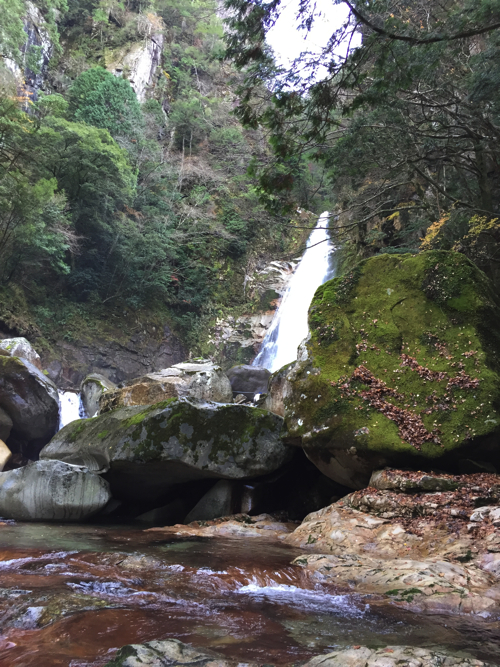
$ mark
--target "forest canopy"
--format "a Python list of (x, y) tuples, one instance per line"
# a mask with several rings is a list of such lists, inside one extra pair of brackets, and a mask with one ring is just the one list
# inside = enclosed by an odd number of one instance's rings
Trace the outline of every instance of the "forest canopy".
[[(323, 165), (336, 202), (335, 225), (343, 243), (344, 262), (379, 252), (410, 252), (437, 247), (465, 252), (498, 281), (500, 227), (497, 220), (500, 206), (500, 57), (500, 2), (462, 0), (443, 3), (433, 0), (406, 2), (399, 0), (344, 0), (349, 9), (348, 18), (334, 33), (319, 53), (304, 53), (289, 67), (277, 67), (264, 38), (279, 18), (282, 6), (281, 0), (227, 0), (226, 6), (230, 12), (227, 55), (244, 71), (245, 79), (239, 91), (238, 117), (249, 127), (265, 126), (276, 156), (272, 164), (257, 168), (263, 197), (270, 203), (285, 210), (293, 208), (296, 165), (302, 155)], [(319, 3), (302, 0), (296, 18), (307, 33), (322, 16)]]

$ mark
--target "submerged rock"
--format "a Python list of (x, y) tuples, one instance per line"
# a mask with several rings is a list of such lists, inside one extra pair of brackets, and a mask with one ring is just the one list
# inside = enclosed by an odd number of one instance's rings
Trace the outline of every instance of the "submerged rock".
[(172, 399), (149, 407), (128, 407), (103, 414), (93, 419), (75, 421), (63, 428), (41, 452), (41, 459), (56, 459), (79, 465), (85, 465), (97, 472), (107, 472), (114, 491), (119, 497), (155, 499), (173, 485), (193, 480), (208, 478), (240, 479), (262, 475), (276, 470), (290, 458), (292, 451), (279, 439), (283, 419), (264, 410), (244, 405), (222, 404), (196, 404), (184, 399)]
[(399, 666), (418, 667), (488, 667), (488, 663), (464, 656), (453, 655), (447, 651), (409, 646), (400, 646), (392, 645), (382, 648), (375, 649), (362, 646), (356, 646), (348, 648), (340, 648), (331, 653), (324, 655), (319, 655), (308, 662), (302, 667), (395, 667)]
[(29, 521), (77, 521), (88, 517), (102, 509), (111, 498), (108, 483), (100, 477), (90, 472), (85, 468), (57, 461), (38, 461), (30, 463), (24, 467), (0, 473), (0, 517), (11, 519)]
[(210, 401), (224, 403), (232, 401), (232, 392), (229, 380), (220, 367), (210, 362), (196, 363), (184, 362), (163, 370), (149, 374), (127, 383), (124, 387), (107, 393), (101, 398), (99, 410), (103, 413), (121, 407), (141, 405), (151, 405), (171, 398), (182, 397), (200, 401)]
[[(152, 641), (141, 644), (133, 644), (121, 648), (114, 659), (104, 667), (173, 667), (177, 666), (190, 667), (235, 667), (240, 663), (226, 659), (207, 650), (196, 649), (175, 639), (159, 641)], [(253, 667), (256, 663), (244, 663), (245, 666)]]
[(296, 523), (278, 521), (269, 514), (263, 514), (255, 516), (250, 516), (246, 514), (238, 514), (232, 516), (222, 517), (212, 520), (194, 521), (189, 524), (178, 524), (170, 526), (150, 528), (146, 532), (155, 532), (165, 535), (185, 538), (190, 537), (254, 538), (264, 539), (272, 541), (282, 540), (296, 528)]
[(45, 443), (53, 436), (57, 429), (59, 421), (59, 401), (57, 389), (53, 382), (49, 379), (37, 368), (27, 361), (21, 358), (0, 356), (0, 406), (9, 416), (13, 422), (12, 431), (16, 436), (30, 441), (35, 440)]
[(80, 386), (82, 403), (86, 413), (90, 417), (95, 416), (99, 411), (99, 403), (102, 396), (107, 392), (111, 392), (117, 389), (116, 385), (103, 375), (96, 373), (92, 373), (84, 378)]
[[(394, 667), (406, 665), (410, 667), (488, 667), (487, 663), (470, 657), (454, 655), (448, 651), (408, 646), (391, 645), (382, 648), (374, 649), (363, 646), (358, 646), (339, 648), (330, 653), (319, 655), (306, 662), (302, 667)], [(243, 663), (225, 658), (205, 649), (196, 649), (177, 640), (172, 639), (160, 641), (152, 641), (141, 644), (133, 644), (121, 648), (114, 659), (104, 667), (174, 667), (178, 666), (191, 667), (253, 667), (259, 663), (247, 662)]]
[(326, 475), (351, 488), (361, 488), (367, 485), (373, 470), (389, 465), (410, 465), (416, 468), (431, 460), (445, 468), (472, 453), (486, 460), (498, 457), (500, 426), (500, 370), (498, 358), (500, 347), (500, 314), (488, 279), (463, 254), (434, 251), (417, 255), (381, 255), (362, 262), (350, 274), (327, 282), (317, 290), (309, 312), (311, 339), (306, 343), (307, 353), (288, 374), (291, 390), (285, 401), (287, 438), (290, 443), (303, 446), (307, 455)]

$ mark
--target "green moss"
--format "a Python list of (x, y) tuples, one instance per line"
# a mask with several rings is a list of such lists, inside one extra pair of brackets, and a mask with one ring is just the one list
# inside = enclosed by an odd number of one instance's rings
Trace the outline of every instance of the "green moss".
[[(448, 252), (432, 252), (419, 255), (381, 255), (363, 262), (346, 278), (332, 280), (318, 289), (311, 305), (309, 317), (311, 332), (308, 363), (300, 363), (292, 381), (292, 395), (287, 401), (287, 436), (301, 436), (305, 445), (316, 448), (341, 448), (354, 446), (358, 449), (387, 454), (396, 453), (436, 458), (481, 438), (500, 431), (500, 371), (497, 354), (500, 349), (500, 315), (486, 277), (461, 254)], [(374, 379), (387, 388), (380, 393), (386, 403), (393, 405), (410, 425), (410, 436), (404, 438), (398, 424), (377, 408), (373, 399), (366, 400), (369, 383), (356, 377), (355, 370), (365, 368)], [(447, 383), (461, 374), (480, 381), (477, 388), (453, 387)], [(411, 432), (413, 417), (430, 437), (417, 448)], [(430, 371), (429, 379), (404, 362), (405, 354), (417, 365)]]
[(219, 471), (228, 466), (228, 470), (238, 469), (241, 461), (246, 469), (256, 470), (255, 474), (261, 474), (261, 465), (266, 470), (268, 456), (276, 468), (286, 458), (287, 452), (279, 439), (282, 421), (279, 417), (262, 409), (223, 404), (205, 410), (187, 401), (174, 398), (146, 407), (126, 407), (103, 414), (91, 420), (84, 420), (68, 426), (57, 434), (44, 451), (44, 457), (68, 460), (68, 452), (80, 461), (83, 455), (94, 457), (103, 465), (110, 461), (119, 462), (131, 461), (145, 463), (178, 460), (203, 470)]
[(124, 420), (123, 425), (124, 428), (129, 428), (129, 427), (141, 424), (148, 415), (155, 410), (160, 410), (166, 407), (177, 400), (176, 398), (171, 398), (166, 400), (146, 407), (139, 412), (128, 419)]

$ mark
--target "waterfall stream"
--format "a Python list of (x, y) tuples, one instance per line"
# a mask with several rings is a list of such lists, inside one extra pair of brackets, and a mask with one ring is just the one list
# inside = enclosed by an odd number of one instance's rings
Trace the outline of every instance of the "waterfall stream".
[(315, 292), (318, 287), (333, 276), (334, 272), (331, 267), (331, 256), (334, 249), (330, 241), (327, 227), (329, 216), (328, 212), (324, 212), (319, 218), (316, 226), (308, 238), (306, 250), (291, 279), (282, 301), (263, 341), (261, 350), (251, 365), (262, 366), (273, 372), (296, 359), (298, 346), (307, 335), (308, 331), (308, 310)]
[(82, 402), (80, 393), (67, 391), (68, 392), (59, 391), (60, 408), (59, 417), (59, 430), (71, 422), (80, 419), (87, 417)]

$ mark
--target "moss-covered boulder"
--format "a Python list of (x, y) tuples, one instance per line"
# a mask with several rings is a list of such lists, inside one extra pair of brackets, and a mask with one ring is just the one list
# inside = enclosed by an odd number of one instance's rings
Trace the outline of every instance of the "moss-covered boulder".
[(317, 290), (309, 311), (310, 339), (307, 343), (307, 359), (298, 362), (288, 374), (291, 390), (286, 398), (286, 437), (290, 441), (303, 446), (308, 456), (328, 476), (353, 488), (365, 487), (373, 470), (388, 465), (407, 467), (454, 467), (459, 459), (474, 452), (474, 457), (500, 462), (500, 314), (487, 277), (459, 253), (435, 251), (418, 255), (380, 255), (363, 262), (347, 275), (327, 282)]
[(173, 485), (199, 479), (210, 478), (239, 479), (267, 474), (277, 469), (291, 457), (291, 450), (281, 442), (280, 435), (283, 420), (278, 416), (254, 407), (230, 404), (194, 404), (185, 399), (172, 399), (150, 406), (141, 406), (121, 408), (88, 420), (78, 420), (65, 426), (41, 452), (40, 459), (55, 459), (87, 467), (96, 472), (107, 473), (114, 495), (124, 498), (149, 499), (158, 498)]

